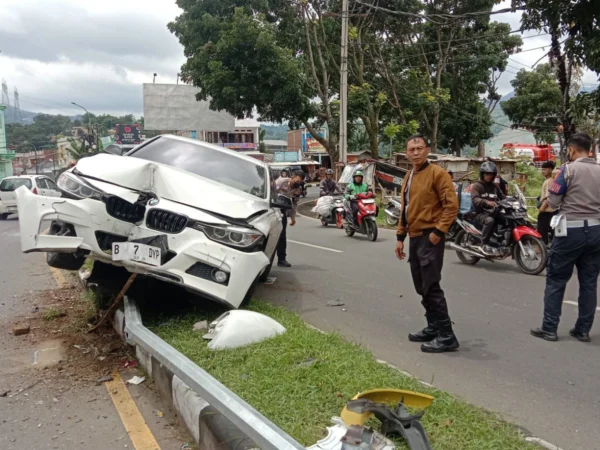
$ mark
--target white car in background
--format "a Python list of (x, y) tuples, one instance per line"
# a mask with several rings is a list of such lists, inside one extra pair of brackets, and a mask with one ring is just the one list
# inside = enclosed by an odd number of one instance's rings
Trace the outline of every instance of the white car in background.
[[(24, 187), (16, 191), (18, 207), (21, 212), (20, 229), (23, 252), (48, 252), (48, 264), (61, 269), (76, 270), (82, 266), (86, 257), (183, 286), (188, 289), (235, 308), (250, 298), (255, 285), (269, 274), (282, 226), (281, 214), (268, 167), (261, 161), (205, 142), (164, 134), (147, 141), (123, 156), (103, 154), (81, 159), (73, 169), (62, 174), (56, 182), (62, 194), (61, 199), (34, 194)], [(51, 222), (49, 233), (42, 234), (42, 223)]]
[(6, 220), (9, 215), (18, 213), (16, 197), (15, 192), (19, 187), (23, 186), (35, 195), (40, 195), (48, 197), (60, 197), (61, 194), (53, 180), (47, 176), (39, 175), (23, 175), (4, 178), (0, 183), (0, 220)]

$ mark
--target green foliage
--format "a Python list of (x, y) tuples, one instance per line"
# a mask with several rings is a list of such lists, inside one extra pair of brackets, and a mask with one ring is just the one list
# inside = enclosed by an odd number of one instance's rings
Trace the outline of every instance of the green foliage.
[(70, 155), (74, 160), (78, 160), (98, 153), (100, 149), (94, 149), (90, 146), (88, 142), (84, 140), (78, 140), (71, 138), (68, 139), (69, 145), (67, 150)]
[[(303, 445), (311, 445), (324, 436), (325, 428), (331, 425), (331, 416), (338, 416), (347, 402), (360, 392), (377, 388), (402, 389), (430, 394), (435, 398), (421, 421), (434, 448), (448, 450), (536, 450), (537, 446), (524, 441), (517, 428), (491, 414), (437, 389), (425, 386), (416, 379), (376, 360), (372, 353), (358, 345), (347, 341), (337, 334), (322, 333), (309, 326), (296, 314), (265, 302), (253, 300), (248, 309), (270, 316), (287, 328), (284, 334), (253, 345), (229, 350), (211, 351), (199, 333), (192, 331), (195, 321), (214, 318), (205, 314), (191, 314), (157, 322), (150, 326), (159, 336), (204, 369)], [(407, 448), (403, 439), (396, 439), (396, 449), (403, 450)]]
[(352, 131), (349, 137), (348, 142), (348, 152), (351, 153), (359, 152), (365, 150), (369, 150), (370, 144), (369, 137), (364, 127), (365, 126), (356, 126)]
[(540, 64), (532, 71), (521, 70), (511, 82), (515, 92), (515, 96), (501, 104), (503, 110), (516, 127), (524, 128), (533, 132), (538, 141), (553, 143), (555, 135), (554, 128), (557, 124), (557, 120), (561, 115), (562, 95), (553, 70), (548, 64)]

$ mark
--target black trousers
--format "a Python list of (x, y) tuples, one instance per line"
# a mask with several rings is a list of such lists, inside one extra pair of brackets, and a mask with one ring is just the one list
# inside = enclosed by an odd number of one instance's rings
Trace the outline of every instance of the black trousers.
[(483, 226), (482, 231), (482, 244), (488, 244), (491, 236), (494, 230), (496, 220), (494, 216), (490, 214), (484, 213), (478, 213), (476, 217), (477, 222)]
[(352, 214), (350, 220), (352, 224), (358, 225), (357, 219), (357, 215), (359, 211), (358, 202), (357, 200), (351, 200), (350, 203), (350, 207)]
[(440, 242), (436, 245), (432, 244), (429, 239), (429, 232), (425, 232), (422, 236), (414, 237), (410, 238), (409, 247), (409, 262), (414, 285), (417, 293), (422, 296), (422, 304), (425, 309), (428, 320), (432, 322), (449, 318), (447, 303), (444, 292), (440, 286), (445, 244), (445, 238), (442, 238)]
[(579, 283), (578, 310), (578, 318), (574, 328), (580, 332), (589, 333), (594, 321), (597, 305), (597, 287), (600, 270), (600, 226), (579, 228), (569, 228), (566, 237), (554, 237), (549, 253), (546, 276), (546, 286), (544, 296), (544, 316), (542, 328), (547, 331), (555, 332), (559, 324), (566, 286), (572, 275), (576, 266)]
[(277, 253), (278, 261), (286, 261), (287, 253), (287, 215), (283, 213), (282, 218), (282, 230), (278, 241), (277, 248)]
[(550, 235), (552, 231), (550, 225), (552, 218), (558, 212), (540, 212), (538, 216), (537, 230), (540, 233), (545, 244), (548, 245)]

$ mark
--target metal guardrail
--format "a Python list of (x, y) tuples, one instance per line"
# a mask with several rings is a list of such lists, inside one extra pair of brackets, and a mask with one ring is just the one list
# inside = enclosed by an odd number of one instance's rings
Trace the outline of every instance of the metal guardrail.
[(128, 343), (140, 346), (185, 383), (225, 417), (243, 433), (251, 439), (263, 450), (306, 450), (304, 447), (217, 380), (167, 343), (149, 330), (143, 325), (140, 313), (134, 301), (125, 297), (125, 330)]

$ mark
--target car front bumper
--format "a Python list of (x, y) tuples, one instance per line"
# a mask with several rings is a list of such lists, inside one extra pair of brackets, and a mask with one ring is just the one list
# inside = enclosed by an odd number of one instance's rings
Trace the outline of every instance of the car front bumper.
[[(89, 258), (118, 266), (124, 266), (129, 272), (143, 274), (180, 285), (235, 308), (239, 307), (258, 276), (271, 263), (263, 251), (246, 253), (210, 240), (203, 232), (192, 228), (185, 228), (180, 233), (172, 234), (149, 229), (144, 218), (141, 224), (134, 224), (118, 220), (108, 214), (105, 203), (93, 199), (75, 200), (37, 196), (26, 190), (18, 190), (17, 195), (20, 214), (21, 247), (23, 252), (48, 252), (71, 253), (79, 251), (89, 252)], [(132, 261), (113, 261), (110, 252), (110, 242), (123, 242), (154, 237), (161, 235), (167, 236), (169, 252), (160, 267)], [(75, 236), (60, 236), (41, 233), (51, 221), (57, 221), (74, 226)], [(225, 284), (216, 282), (212, 275), (217, 269), (230, 274)], [(173, 213), (178, 213), (175, 206)]]

